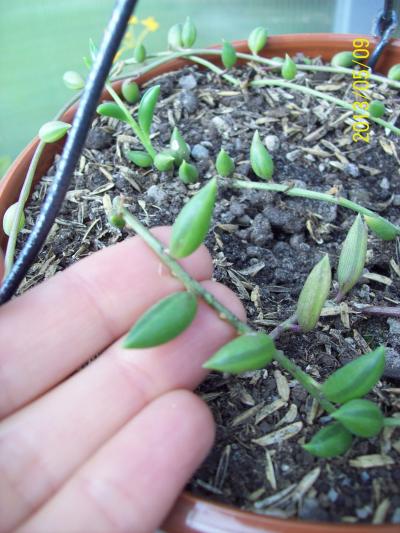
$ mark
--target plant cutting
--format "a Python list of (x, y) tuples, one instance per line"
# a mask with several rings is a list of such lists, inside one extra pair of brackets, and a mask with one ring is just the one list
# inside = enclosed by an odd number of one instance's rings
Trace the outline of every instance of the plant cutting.
[[(265, 367), (274, 373), (279, 398), (286, 398), (286, 406), (290, 389), (301, 385), (313, 399), (314, 418), (306, 411), (308, 419), (323, 418), (320, 429), (296, 445), (306, 453), (321, 457), (335, 457), (346, 452), (356, 454), (362, 437), (373, 438), (380, 434), (383, 427), (395, 428), (399, 421), (396, 416), (385, 416), (376, 402), (364, 398), (383, 377), (386, 350), (371, 341), (364, 341), (364, 348), (372, 343), (371, 350), (352, 349), (359, 357), (327, 375), (324, 368), (320, 370), (326, 379), (317, 379), (314, 362), (311, 373), (304, 370), (294, 357), (287, 357), (288, 339), (298, 335), (302, 339), (315, 330), (320, 317), (326, 330), (326, 318), (332, 310), (334, 319), (348, 324), (353, 310), (362, 320), (369, 308), (353, 307), (353, 301), (348, 299), (364, 274), (367, 258), (367, 228), (371, 231), (373, 245), (377, 246), (378, 238), (396, 239), (399, 231), (395, 218), (382, 216), (382, 206), (365, 205), (326, 189), (316, 190), (283, 178), (282, 155), (271, 149), (273, 142), (266, 142), (264, 124), (275, 124), (268, 120), (268, 113), (263, 117), (256, 113), (252, 120), (267, 119), (256, 124), (247, 132), (241, 154), (246, 154), (249, 165), (247, 172), (243, 172), (243, 164), (223, 134), (219, 134), (219, 146), (204, 174), (204, 165), (194, 158), (192, 140), (178, 127), (155, 137), (158, 99), (162, 89), (156, 82), (143, 95), (137, 107), (130, 110), (113, 89), (108, 88), (116, 104), (99, 104), (100, 126), (110, 128), (116, 119), (123, 122), (115, 128), (118, 136), (133, 136), (134, 141), (119, 141), (132, 144), (121, 155), (134, 165), (123, 165), (134, 174), (127, 174), (141, 190), (146, 187), (146, 172), (151, 172), (151, 185), (169, 187), (181, 196), (185, 206), (177, 211), (175, 206), (173, 232), (170, 244), (166, 249), (152, 237), (143, 221), (163, 206), (152, 207), (151, 194), (143, 196), (132, 212), (132, 201), (126, 198), (137, 193), (124, 189), (123, 196), (115, 194), (112, 202), (106, 201), (106, 220), (113, 222), (117, 216), (119, 228), (124, 223), (144, 239), (165, 264), (182, 283), (182, 292), (176, 293), (169, 301), (164, 300), (146, 313), (128, 334), (126, 345), (131, 348), (157, 341), (166, 342), (181, 332), (195, 314), (197, 298), (202, 298), (215, 309), (220, 319), (229, 321), (238, 332), (238, 338), (215, 354), (206, 364), (207, 368), (231, 373), (256, 372), (252, 377), (260, 380), (260, 369)], [(271, 212), (279, 210), (273, 203), (271, 192), (279, 192), (285, 200), (310, 202), (316, 200), (345, 209), (346, 216), (352, 216), (351, 228), (340, 227), (341, 249), (335, 247), (333, 257), (327, 252), (324, 237), (331, 243), (330, 233), (336, 231), (313, 204), (308, 203), (311, 214), (305, 223), (309, 242), (323, 245), (317, 260), (308, 265), (308, 272), (302, 272), (302, 283), (295, 288), (297, 300), (288, 297), (287, 309), (291, 308), (292, 313), (272, 321), (265, 318), (260, 301), (261, 286), (251, 280), (266, 267), (265, 262), (259, 271), (261, 262), (247, 263), (247, 270), (253, 265), (255, 274), (238, 276), (233, 270), (231, 279), (244, 298), (249, 289), (253, 296), (246, 298), (254, 304), (252, 326), (242, 323), (210, 295), (184, 273), (176, 260), (191, 253), (204, 241), (211, 224), (214, 209), (223, 214), (217, 199), (217, 190), (220, 198), (225, 201), (225, 209), (239, 194), (240, 201), (248, 206), (243, 213), (221, 221), (222, 227), (218, 230), (217, 215), (212, 225), (219, 238), (211, 244), (219, 255), (220, 260), (229, 262), (224, 253), (224, 239), (252, 225), (245, 219), (239, 220), (247, 210), (255, 218), (254, 210), (260, 203), (249, 204), (247, 193), (263, 194), (261, 205), (265, 200)], [(170, 35), (170, 46), (175, 50), (153, 59), (156, 63), (179, 55), (210, 69), (220, 91), (229, 94), (221, 98), (240, 98), (248, 96), (243, 88), (247, 85), (259, 95), (265, 94), (272, 110), (271, 102), (283, 103), (281, 89), (290, 94), (304, 93), (307, 98), (319, 97), (323, 101), (348, 111), (353, 106), (344, 99), (327, 94), (328, 90), (311, 89), (300, 83), (292, 83), (296, 75), (293, 64), (300, 73), (302, 66), (311, 67), (306, 72), (313, 72), (313, 65), (305, 62), (298, 65), (288, 53), (280, 72), (276, 71), (277, 62), (254, 55), (261, 51), (254, 35), (261, 35), (265, 41), (266, 31), (256, 28), (249, 38), (249, 48), (254, 52), (250, 57), (255, 64), (255, 80), (251, 81), (250, 71), (246, 71), (244, 80), (239, 78), (239, 72), (225, 72), (235, 66), (234, 58), (249, 54), (233, 51), (226, 42), (220, 53), (224, 70), (198, 55), (199, 51), (179, 49), (179, 32), (176, 28)], [(274, 438), (278, 439), (279, 446), (283, 451), (291, 438), (301, 439), (302, 422), (298, 418), (298, 405), (292, 403), (280, 426), (278, 421), (269, 425), (270, 430), (263, 436), (255, 425), (251, 426), (252, 441), (266, 453), (270, 465), (275, 463), (272, 452), (279, 455), (275, 448)], [(391, 119), (383, 120), (372, 113), (368, 116), (375, 124), (379, 135), (385, 135), (385, 128), (390, 132), (388, 138), (396, 147), (398, 128)], [(286, 244), (290, 237), (294, 249), (295, 239), (289, 236), (301, 233), (300, 229), (294, 232), (288, 226), (295, 224), (293, 218), (289, 221), (273, 222), (278, 241)], [(248, 246), (264, 249), (265, 242), (272, 244), (270, 219), (264, 216), (269, 222), (264, 224), (264, 235), (249, 236)], [(350, 76), (345, 69), (316, 64), (314, 72), (322, 72), (326, 75)], [(328, 145), (315, 146), (306, 154), (323, 159), (323, 146), (329, 151), (328, 156), (335, 153), (329, 145), (333, 140), (327, 140)], [(391, 86), (387, 90), (395, 102), (397, 87), (380, 75), (376, 83)], [(258, 510), (272, 507), (267, 503), (261, 504), (267, 497), (264, 491), (253, 506)], [(393, 316), (393, 306), (379, 305), (383, 316)], [(300, 117), (299, 101), (295, 101), (294, 114), (287, 113), (284, 117)], [(332, 292), (330, 263), (335, 265), (337, 272)], [(153, 338), (154, 323), (164, 331), (159, 339)], [(184, 318), (171, 324), (167, 320), (173, 313)], [(260, 69), (268, 68), (265, 78), (258, 78)], [(269, 467), (269, 480), (273, 480), (273, 472), (278, 466)], [(120, 237), (120, 229), (110, 230), (114, 236)], [(196, 77), (197, 71), (190, 70), (186, 75)], [(251, 250), (252, 257), (257, 260), (255, 253), (261, 254), (259, 250)], [(349, 135), (343, 118), (343, 134)], [(341, 153), (338, 162), (349, 161)], [(225, 131), (220, 121), (215, 121), (221, 131)], [(276, 485), (276, 479), (270, 483), (269, 491)], [(296, 128), (288, 136), (296, 137)], [(291, 130), (287, 121), (282, 127)], [(244, 398), (252, 395), (246, 389)], [(258, 404), (247, 403), (250, 409)], [(353, 222), (353, 212), (359, 213)], [(347, 452), (355, 445), (355, 452)], [(266, 92), (265, 87), (276, 88)], [(238, 239), (246, 240), (243, 233)], [(323, 116), (324, 107), (318, 111)], [(236, 91), (229, 89), (231, 83)], [(146, 64), (142, 70), (150, 69)], [(310, 134), (316, 132), (311, 127)], [(260, 423), (271, 415), (266, 415)], [(281, 267), (277, 262), (275, 269)], [(336, 255), (339, 259), (336, 267)], [(270, 366), (274, 362), (279, 366)], [(338, 141), (334, 136), (328, 137)]]

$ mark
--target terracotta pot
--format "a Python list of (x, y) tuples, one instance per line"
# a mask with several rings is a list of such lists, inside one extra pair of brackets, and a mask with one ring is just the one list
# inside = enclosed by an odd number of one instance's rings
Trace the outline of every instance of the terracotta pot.
[[(242, 511), (235, 508), (194, 497), (185, 491), (179, 498), (163, 526), (163, 530), (169, 533), (335, 533), (394, 533), (399, 531), (399, 525), (358, 525), (315, 523), (289, 519), (284, 520)], [(346, 50), (352, 50), (353, 37), (370, 39), (371, 50), (375, 40), (370, 36), (330, 34), (293, 34), (270, 37), (266, 48), (262, 55), (271, 57), (287, 53), (291, 55), (300, 52), (312, 57), (319, 56), (328, 61), (335, 53)], [(21, 153), (10, 168), (7, 174), (0, 183), (0, 221), (5, 211), (17, 199), (31, 159), (38, 142), (36, 137)], [(400, 40), (393, 40), (385, 50), (377, 65), (377, 72), (386, 73), (390, 66), (400, 62)], [(47, 145), (40, 162), (35, 177), (35, 183), (44, 175), (51, 165), (56, 154), (62, 151), (63, 142)], [(177, 70), (191, 63), (182, 59), (178, 59), (156, 68), (136, 80), (140, 84), (169, 71)], [(70, 123), (77, 109), (75, 104), (60, 119)], [(239, 40), (235, 45), (239, 52), (248, 52), (247, 43)], [(0, 246), (5, 247), (6, 237), (0, 229)], [(220, 63), (215, 56), (204, 56), (212, 62)], [(121, 82), (114, 82), (114, 88), (120, 92)], [(103, 99), (109, 99), (108, 93), (103, 93)]]

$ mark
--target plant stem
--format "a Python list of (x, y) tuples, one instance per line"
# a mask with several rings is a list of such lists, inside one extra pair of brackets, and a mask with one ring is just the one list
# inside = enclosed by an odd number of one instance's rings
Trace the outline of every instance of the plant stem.
[(17, 238), (19, 231), (19, 222), (30, 193), (33, 180), (39, 160), (46, 145), (45, 141), (40, 141), (31, 160), (27, 174), (23, 184), (17, 204), (17, 207), (7, 245), (5, 257), (5, 266), (4, 279), (10, 272), (14, 262), (14, 258)]
[[(352, 104), (343, 100), (319, 91), (283, 80), (271, 79), (263, 79), (261, 80), (255, 80), (249, 83), (254, 87), (275, 86), (284, 87), (282, 88), (291, 89), (300, 92), (334, 103), (339, 106), (354, 112)], [(379, 124), (385, 128), (387, 128), (400, 137), (400, 128), (398, 128), (391, 123), (379, 118), (372, 117), (369, 112), (365, 112), (369, 119)]]
[[(200, 297), (211, 307), (217, 312), (219, 317), (232, 325), (239, 334), (245, 334), (254, 333), (253, 329), (241, 320), (222, 304), (198, 282), (191, 277), (167, 252), (162, 243), (152, 235), (148, 229), (132, 214), (126, 208), (122, 208), (122, 213), (124, 217), (126, 224), (138, 234), (169, 269), (174, 276), (182, 282), (186, 289)], [(328, 413), (332, 413), (336, 409), (329, 401), (325, 399), (320, 391), (320, 386), (314, 379), (302, 370), (278, 349), (274, 358), (285, 369), (315, 398)]]
[(106, 88), (114, 100), (120, 108), (124, 113), (127, 121), (145, 149), (148, 153), (153, 159), (156, 155), (156, 151), (152, 145), (149, 137), (142, 131), (140, 127), (131, 115), (122, 100), (113, 88), (110, 83), (106, 83)]
[(375, 316), (382, 316), (387, 317), (400, 318), (400, 307), (390, 307), (372, 306), (358, 307), (357, 305), (356, 310), (364, 314)]
[(400, 427), (400, 417), (396, 418), (397, 417), (393, 417), (389, 418), (384, 418), (384, 426), (387, 427)]
[(298, 325), (297, 322), (297, 315), (295, 312), (293, 315), (277, 326), (269, 333), (269, 336), (275, 340), (279, 338), (283, 332), (292, 330), (293, 332), (293, 327)]
[[(223, 181), (223, 185), (229, 187), (265, 190), (273, 192), (280, 192), (295, 197), (301, 197), (310, 199), (323, 201), (341, 206), (342, 207), (348, 208), (358, 213), (377, 217), (378, 215), (373, 211), (345, 198), (333, 196), (329, 194), (296, 187), (291, 187), (284, 184), (255, 182), (236, 179), (227, 179)], [(395, 227), (399, 235), (400, 235), (400, 227)]]
[(210, 70), (219, 75), (228, 81), (232, 84), (236, 86), (240, 86), (241, 82), (236, 78), (226, 73), (226, 71), (209, 61), (199, 57), (192, 55), (187, 56), (187, 58), (194, 62), (206, 67)]

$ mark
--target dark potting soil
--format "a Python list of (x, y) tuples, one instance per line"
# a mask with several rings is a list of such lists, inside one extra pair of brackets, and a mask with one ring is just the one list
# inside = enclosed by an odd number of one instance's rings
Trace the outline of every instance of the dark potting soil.
[[(172, 223), (187, 198), (215, 174), (214, 162), (221, 146), (235, 159), (237, 177), (259, 181), (249, 166), (249, 147), (256, 128), (275, 159), (274, 181), (341, 195), (357, 202), (400, 224), (400, 140), (375, 123), (370, 124), (370, 143), (352, 142), (352, 113), (327, 102), (281, 88), (237, 89), (214, 74), (192, 68), (157, 78), (162, 93), (153, 124), (153, 143), (157, 149), (167, 146), (173, 126), (177, 126), (191, 148), (191, 158), (200, 171), (200, 183), (187, 187), (174, 174), (138, 169), (125, 158), (124, 151), (141, 148), (128, 126), (111, 119), (96, 117), (66, 199), (40, 257), (23, 284), (22, 291), (85, 256), (127, 237), (129, 233), (110, 227), (104, 212), (102, 197), (124, 195), (126, 204), (148, 227)], [(272, 364), (266, 369), (235, 377), (212, 373), (197, 390), (210, 407), (217, 423), (217, 437), (213, 450), (187, 487), (192, 493), (261, 513), (306, 519), (349, 522), (400, 523), (400, 429), (387, 428), (375, 439), (356, 439), (353, 448), (343, 457), (327, 460), (313, 457), (300, 446), (330, 420), (291, 376)], [(215, 278), (232, 288), (244, 302), (250, 324), (267, 332), (293, 313), (303, 283), (313, 266), (327, 251), (335, 271), (341, 245), (354, 218), (354, 212), (326, 203), (253, 190), (242, 190), (220, 187), (213, 225), (206, 242), (215, 262)], [(400, 305), (400, 241), (383, 242), (370, 234), (365, 274), (344, 303), (328, 307), (315, 331), (300, 335), (283, 335), (278, 346), (300, 366), (321, 382), (340, 366), (382, 343), (388, 347), (388, 363), (385, 376), (367, 397), (379, 403), (386, 416), (400, 415), (400, 321), (393, 318), (368, 318), (359, 312), (357, 304)], [(352, 101), (351, 78), (335, 75), (298, 73), (297, 82)], [(369, 95), (384, 102), (392, 118), (400, 115), (399, 92), (375, 83)], [(37, 186), (27, 213), (27, 230), (34, 223), (55, 169)], [(248, 67), (233, 72), (244, 81), (267, 73), (263, 69)]]

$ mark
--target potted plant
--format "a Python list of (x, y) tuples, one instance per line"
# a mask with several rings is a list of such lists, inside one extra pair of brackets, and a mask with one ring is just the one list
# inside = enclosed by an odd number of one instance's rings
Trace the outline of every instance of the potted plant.
[[(236, 328), (239, 336), (209, 359), (205, 367), (230, 374), (245, 373), (246, 386), (227, 376), (213, 377), (200, 392), (211, 401), (220, 397), (219, 390), (225, 388), (232, 405), (214, 407), (230, 434), (203, 472), (208, 477), (214, 467), (215, 486), (199, 478), (190, 484), (195, 493), (221, 496), (231, 455), (239, 454), (233, 433), (245, 431), (239, 440), (252, 447), (246, 464), (264, 465), (266, 481), (251, 489), (243, 506), (259, 512), (245, 512), (184, 493), (165, 525), (167, 531), (249, 531), (336, 531), (339, 526), (320, 523), (333, 517), (332, 509), (355, 509), (355, 515), (344, 513), (345, 521), (375, 521), (379, 531), (395, 531), (396, 525), (383, 525), (389, 511), (396, 514), (386, 494), (373, 510), (369, 501), (362, 507), (356, 499), (346, 503), (342, 495), (356, 492), (361, 482), (372, 484), (367, 468), (384, 469), (386, 490), (395, 486), (387, 468), (395, 468), (391, 454), (399, 453), (394, 434), (399, 423), (394, 404), (395, 387), (378, 388), (380, 396), (370, 393), (385, 373), (385, 379), (396, 378), (397, 365), (385, 367), (385, 349), (378, 346), (388, 316), (395, 331), (399, 308), (381, 305), (385, 298), (394, 304), (396, 283), (376, 258), (383, 250), (381, 239), (390, 244), (399, 234), (390, 193), (399, 181), (398, 175), (379, 177), (368, 149), (369, 141), (376, 145), (377, 132), (369, 137), (371, 125), (380, 128), (381, 164), (392, 164), (397, 152), (399, 128), (386, 116), (398, 103), (400, 43), (395, 41), (387, 49), (379, 67), (384, 73), (391, 67), (391, 79), (371, 74), (365, 66), (354, 71), (340, 65), (369, 53), (368, 36), (294, 35), (268, 38), (265, 28), (255, 28), (247, 42), (224, 43), (221, 49), (194, 50), (196, 30), (190, 19), (182, 25), (175, 25), (169, 32), (170, 51), (149, 59), (134, 78), (107, 85), (106, 102), (100, 103), (94, 127), (104, 140), (90, 140), (96, 164), (110, 182), (103, 190), (93, 174), (94, 192), (103, 196), (105, 218), (114, 238), (125, 224), (142, 236), (187, 289), (154, 306), (131, 330), (125, 342), (127, 348), (148, 346), (153, 342), (166, 342), (187, 327), (196, 311), (196, 297), (201, 297)], [(242, 323), (183, 272), (175, 260), (190, 254), (207, 236), (214, 208), (216, 223), (211, 244), (221, 279), (234, 285), (247, 305), (252, 326)], [(36, 139), (16, 160), (0, 187), (0, 218), (15, 201), (27, 175), (37, 181), (47, 172), (61, 146), (48, 141), (59, 140), (68, 128), (58, 122), (41, 132), (43, 155), (35, 161)], [(151, 210), (152, 219), (175, 223), (168, 251), (151, 240), (143, 221)], [(135, 215), (126, 207), (124, 197), (131, 194), (123, 179), (136, 189), (139, 199)], [(119, 158), (119, 183), (110, 174), (110, 166), (100, 150)], [(148, 323), (164, 320), (164, 335), (158, 339), (148, 335)], [(346, 179), (353, 187), (361, 175), (379, 197), (369, 197), (364, 186), (346, 191)], [(341, 475), (324, 481), (328, 488), (317, 492), (315, 486), (324, 486), (321, 471), (332, 472), (331, 464)], [(147, 61), (144, 47), (136, 47), (134, 63)], [(358, 91), (356, 106), (345, 96), (350, 87)], [(332, 329), (323, 317), (322, 331), (315, 333), (321, 315), (335, 321)], [(339, 262), (333, 291), (330, 261)], [(385, 258), (395, 273), (400, 271), (394, 256)], [(68, 124), (74, 112), (73, 106), (59, 120)], [(374, 83), (372, 105), (365, 72)], [(195, 63), (208, 71), (181, 70)], [(316, 524), (290, 519), (297, 516), (320, 521)], [(367, 328), (379, 320), (379, 336)], [(156, 218), (166, 202), (169, 208), (163, 219)], [(79, 86), (79, 77), (70, 75), (69, 84)], [(148, 87), (140, 99), (137, 88), (145, 83)], [(368, 530), (369, 526), (347, 526), (354, 531)], [(313, 336), (314, 351), (308, 352), (309, 335)], [(283, 203), (276, 203), (274, 192), (283, 194)], [(320, 365), (317, 345), (325, 347)], [(306, 352), (298, 364), (294, 351)], [(346, 473), (346, 468), (358, 472), (352, 480)], [(169, 98), (179, 103), (168, 112)], [(334, 62), (330, 65), (322, 65), (316, 58)], [(353, 289), (358, 291), (354, 299), (347, 299)], [(240, 122), (224, 120), (234, 114)], [(367, 247), (372, 245), (374, 254), (367, 256)], [(337, 205), (348, 210), (339, 216)], [(324, 506), (332, 515), (319, 513)], [(356, 200), (362, 195), (368, 206)], [(238, 61), (245, 67), (234, 71)], [(111, 130), (118, 141), (111, 143)], [(315, 188), (308, 187), (307, 174)], [(357, 469), (367, 473), (361, 479)], [(14, 229), (20, 224), (16, 215)], [(299, 208), (294, 204), (303, 197)]]

